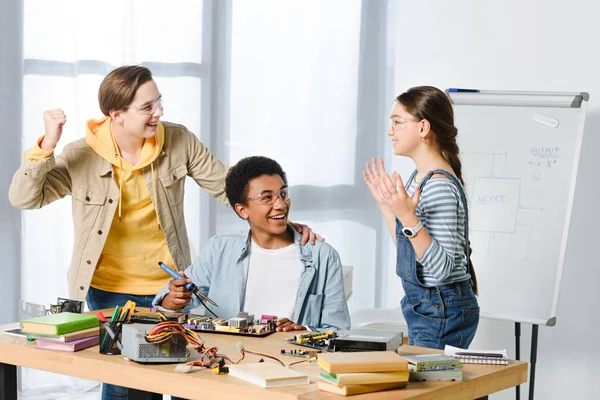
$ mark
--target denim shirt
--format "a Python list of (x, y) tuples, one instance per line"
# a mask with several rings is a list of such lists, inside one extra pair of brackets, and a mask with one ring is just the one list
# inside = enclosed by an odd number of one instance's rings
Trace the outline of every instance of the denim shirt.
[[(295, 289), (296, 297), (294, 313), (290, 319), (304, 326), (319, 329), (340, 329), (345, 330), (350, 328), (350, 318), (344, 293), (342, 267), (338, 253), (329, 244), (318, 241), (313, 245), (308, 244), (304, 246), (300, 245), (301, 235), (292, 228), (294, 235), (294, 242), (299, 246), (302, 271), (299, 287)], [(212, 238), (192, 265), (185, 270), (185, 274), (197, 285), (201, 292), (217, 303), (218, 307), (208, 304), (209, 308), (221, 318), (233, 318), (244, 309), (250, 255), (251, 232), (236, 234), (219, 235)], [(169, 292), (168, 285), (159, 291), (153, 301), (153, 306), (157, 307)], [(183, 311), (191, 310), (201, 305), (197, 297), (193, 296), (191, 302)]]

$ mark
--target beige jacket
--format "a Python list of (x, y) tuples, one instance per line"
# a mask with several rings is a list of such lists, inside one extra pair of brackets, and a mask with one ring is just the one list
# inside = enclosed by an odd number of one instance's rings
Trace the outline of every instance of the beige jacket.
[[(119, 195), (119, 188), (113, 176), (113, 166), (94, 152), (83, 138), (67, 145), (58, 157), (51, 156), (41, 161), (32, 161), (25, 159), (13, 177), (9, 192), (9, 200), (13, 206), (23, 209), (37, 209), (71, 194), (75, 241), (72, 259), (68, 274), (69, 298), (83, 301), (86, 297), (95, 268), (104, 246), (117, 206)], [(185, 126), (165, 122), (165, 140), (162, 151), (155, 163), (157, 179), (156, 194), (158, 200), (158, 214), (170, 253), (177, 268), (183, 270), (192, 263), (183, 210), (185, 176), (191, 176), (200, 187), (224, 204), (228, 204), (225, 193), (225, 181), (227, 166), (216, 158)], [(157, 203), (154, 198), (150, 165), (142, 171), (155, 208)]]

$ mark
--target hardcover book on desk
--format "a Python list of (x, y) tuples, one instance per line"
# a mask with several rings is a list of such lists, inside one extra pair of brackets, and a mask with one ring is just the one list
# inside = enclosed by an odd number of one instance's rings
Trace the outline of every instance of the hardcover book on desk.
[(64, 313), (53, 314), (22, 321), (23, 326), (22, 331), (29, 334), (62, 335), (68, 333), (91, 328), (98, 327), (99, 323), (97, 316), (93, 315), (73, 313), (69, 312), (62, 312)]
[(408, 371), (408, 361), (393, 351), (372, 351), (374, 352), (326, 353), (322, 353), (318, 355), (318, 363), (323, 370), (330, 374), (352, 373), (361, 372), (383, 372)]
[(338, 386), (334, 384), (322, 381), (318, 381), (317, 384), (318, 389), (324, 391), (344, 396), (348, 396), (360, 394), (396, 389), (401, 389), (407, 387), (407, 382), (406, 382), (360, 385), (354, 385)]
[(259, 363), (252, 363), (233, 365), (229, 366), (229, 375), (246, 381), (265, 388), (274, 387), (301, 385), (310, 383), (308, 376), (290, 368), (286, 368), (278, 364), (267, 362), (261, 362)]
[(331, 374), (321, 371), (321, 379), (338, 386), (355, 385), (381, 384), (384, 383), (398, 383), (407, 382), (409, 379), (409, 371), (381, 372), (365, 372), (353, 373)]
[(34, 334), (30, 333), (25, 335), (29, 338), (45, 340), (50, 341), (65, 342), (69, 342), (94, 336), (98, 336), (99, 332), (99, 327), (92, 328), (86, 329), (59, 335), (52, 335)]
[(35, 348), (49, 350), (53, 350), (73, 352), (97, 345), (99, 342), (99, 335), (93, 336), (68, 342), (62, 342), (50, 340), (37, 339), (35, 344)]

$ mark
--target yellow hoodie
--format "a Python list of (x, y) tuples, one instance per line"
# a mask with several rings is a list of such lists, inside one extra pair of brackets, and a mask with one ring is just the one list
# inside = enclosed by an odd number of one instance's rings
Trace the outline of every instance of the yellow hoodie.
[[(142, 173), (142, 168), (151, 165), (153, 198), (157, 199), (153, 163), (161, 152), (164, 141), (164, 125), (159, 121), (156, 137), (144, 141), (139, 161), (134, 166), (122, 158), (112, 132), (112, 120), (109, 116), (98, 120), (88, 120), (85, 139), (88, 145), (101, 157), (113, 165), (114, 177), (119, 186), (120, 194), (119, 204), (90, 285), (104, 291), (144, 295), (154, 295), (171, 279), (158, 267), (157, 262), (161, 261), (170, 266), (174, 265), (166, 243), (165, 235), (159, 225), (158, 216)], [(40, 160), (50, 155), (53, 151), (45, 151), (39, 147), (43, 136), (27, 154), (27, 159)]]
[(86, 141), (99, 156), (113, 164), (114, 177), (120, 188), (119, 206), (112, 223), (107, 239), (90, 286), (106, 291), (145, 295), (155, 294), (170, 279), (156, 264), (161, 260), (168, 265), (174, 265), (167, 247), (165, 236), (159, 225), (159, 221), (142, 173), (142, 168), (150, 165), (152, 173), (152, 182), (153, 198), (157, 199), (153, 163), (161, 152), (164, 141), (164, 126), (159, 121), (156, 137), (145, 140), (139, 160), (134, 166), (120, 156), (120, 152), (112, 134), (112, 121), (109, 116), (99, 120), (91, 120), (87, 122)]

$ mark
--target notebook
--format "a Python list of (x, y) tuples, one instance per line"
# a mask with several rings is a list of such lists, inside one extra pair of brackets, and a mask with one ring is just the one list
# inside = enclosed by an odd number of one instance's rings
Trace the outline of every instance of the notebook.
[(318, 363), (323, 370), (330, 374), (365, 372), (373, 372), (408, 371), (408, 361), (393, 351), (373, 351), (371, 352), (348, 352), (322, 353), (318, 355)]
[(387, 390), (406, 388), (407, 384), (406, 382), (373, 384), (363, 385), (354, 385), (338, 386), (327, 382), (319, 381), (317, 384), (318, 389), (324, 391), (344, 396), (348, 396)]
[(38, 317), (22, 321), (22, 331), (29, 334), (37, 334), (60, 335), (72, 332), (91, 328), (99, 326), (98, 316), (94, 315), (82, 314), (67, 312), (60, 313)]
[(508, 358), (506, 349), (502, 350), (473, 350), (475, 349), (466, 350), (452, 346), (446, 345), (444, 349), (444, 354), (458, 358), (463, 364), (485, 364), (508, 365)]
[(97, 345), (99, 342), (99, 335), (95, 335), (90, 337), (76, 340), (68, 342), (62, 342), (51, 340), (46, 340), (40, 339), (36, 340), (35, 344), (35, 348), (40, 349), (53, 350), (73, 352)]
[(301, 385), (310, 383), (308, 376), (295, 370), (281, 366), (281, 365), (268, 362), (261, 362), (259, 363), (250, 363), (233, 365), (229, 366), (229, 375), (246, 381), (265, 388), (274, 387)]
[(18, 337), (22, 337), (26, 338), (27, 336), (27, 334), (23, 332), (22, 331), (20, 328), (15, 328), (13, 329), (5, 330), (3, 333), (7, 335)]
[(374, 372), (376, 373), (369, 372), (353, 373), (331, 374), (321, 371), (321, 378), (326, 381), (339, 386), (350, 385), (375, 384), (376, 383), (390, 383), (407, 382), (409, 379), (409, 371), (383, 372)]

